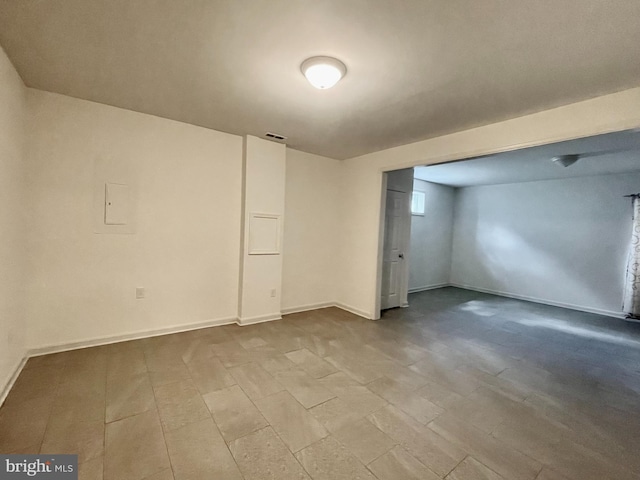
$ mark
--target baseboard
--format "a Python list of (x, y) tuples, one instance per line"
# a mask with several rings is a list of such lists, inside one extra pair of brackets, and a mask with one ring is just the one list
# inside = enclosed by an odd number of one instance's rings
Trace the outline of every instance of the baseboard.
[(371, 319), (370, 314), (362, 310), (347, 305), (339, 302), (323, 302), (321, 303), (305, 305), (294, 307), (290, 307), (282, 310), (282, 315), (297, 313), (314, 310), (326, 308), (333, 307), (339, 308), (348, 312), (367, 319)]
[[(282, 319), (281, 313), (273, 313), (273, 314), (244, 318), (228, 317), (190, 324), (151, 330), (141, 331), (120, 335), (102, 337), (63, 344), (41, 346), (28, 350), (25, 355), (16, 366), (14, 372), (2, 390), (0, 396), (0, 406), (1, 406), (29, 358), (44, 355), (87, 348), (115, 343), (189, 331), (224, 325), (235, 324), (245, 326)], [(337, 302), (325, 302), (283, 309), (282, 314), (287, 314), (330, 307), (337, 307), (349, 312), (367, 319), (371, 318), (369, 314), (356, 308)]]
[(340, 302), (336, 302), (332, 305), (334, 306), (341, 309), (359, 316), (369, 320), (373, 318), (372, 317), (370, 313), (364, 311), (354, 307), (345, 304)]
[(39, 356), (49, 354), (115, 343), (177, 333), (230, 324), (237, 323), (237, 317), (228, 317), (190, 324), (151, 330), (141, 331), (122, 335), (103, 337), (65, 344), (47, 346), (30, 349), (27, 353), (27, 357)]
[(425, 291), (451, 286), (451, 284), (447, 283), (443, 283), (439, 284), (436, 284), (425, 286), (410, 288), (407, 293), (415, 293), (423, 291)]
[(523, 295), (516, 294), (490, 289), (455, 283), (451, 283), (449, 286), (478, 292), (491, 294), (499, 296), (538, 303), (553, 306), (590, 313), (616, 318), (624, 319), (625, 313), (588, 307), (567, 303), (554, 301)]
[(323, 302), (321, 303), (311, 304), (285, 308), (282, 309), (282, 314), (284, 315), (303, 312), (313, 310), (337, 306), (335, 302)]
[[(282, 319), (281, 313), (274, 313), (266, 315), (244, 318), (229, 317), (205, 321), (191, 324), (152, 330), (140, 331), (127, 334), (89, 339), (76, 342), (38, 347), (28, 350), (23, 362), (31, 357), (109, 344), (183, 332), (236, 323), (241, 326), (250, 325)], [(331, 302), (326, 302), (321, 304), (309, 305), (286, 309), (282, 313), (294, 313), (294, 311), (302, 311), (335, 306), (365, 318), (369, 318), (366, 313), (354, 308)]]
[[(29, 358), (33, 357), (115, 343), (189, 331), (218, 326), (233, 324), (244, 326), (282, 319), (281, 313), (273, 313), (273, 314), (244, 318), (228, 317), (190, 324), (151, 330), (141, 331), (120, 335), (102, 337), (64, 344), (50, 345), (29, 349), (16, 366), (12, 375), (2, 389), (0, 395), (0, 406), (2, 405)], [(337, 307), (354, 314), (369, 319), (369, 315), (363, 311), (343, 304), (332, 302), (321, 303), (283, 309), (282, 313), (286, 314), (330, 307)]]
[(271, 314), (251, 317), (242, 317), (238, 319), (237, 323), (241, 326), (245, 326), (250, 325), (272, 321), (276, 320), (280, 320), (282, 317), (280, 313), (275, 313)]
[(27, 362), (29, 356), (25, 356), (19, 361), (14, 369), (13, 373), (9, 377), (7, 382), (4, 386), (1, 392), (0, 397), (0, 407), (3, 405), (9, 393)]

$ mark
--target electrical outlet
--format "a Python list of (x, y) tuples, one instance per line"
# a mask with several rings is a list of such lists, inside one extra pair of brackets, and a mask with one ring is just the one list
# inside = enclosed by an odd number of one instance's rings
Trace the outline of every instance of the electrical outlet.
[(143, 287), (136, 287), (136, 299), (144, 299), (145, 297), (145, 288)]
[(276, 289), (272, 289), (271, 292), (271, 296), (272, 298), (276, 297), (277, 291)]

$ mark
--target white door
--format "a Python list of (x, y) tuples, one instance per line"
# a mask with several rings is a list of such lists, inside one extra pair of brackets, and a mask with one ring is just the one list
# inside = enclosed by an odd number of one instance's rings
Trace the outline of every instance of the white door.
[(386, 205), (383, 256), (381, 303), (381, 309), (387, 309), (401, 306), (403, 296), (402, 294), (406, 267), (405, 252), (405, 242), (409, 203), (409, 193), (387, 190), (386, 195)]

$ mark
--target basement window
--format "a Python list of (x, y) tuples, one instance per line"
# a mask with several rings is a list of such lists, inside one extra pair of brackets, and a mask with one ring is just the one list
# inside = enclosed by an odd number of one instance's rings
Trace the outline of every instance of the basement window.
[(425, 216), (425, 192), (421, 191), (413, 191), (411, 199), (411, 214), (416, 215)]

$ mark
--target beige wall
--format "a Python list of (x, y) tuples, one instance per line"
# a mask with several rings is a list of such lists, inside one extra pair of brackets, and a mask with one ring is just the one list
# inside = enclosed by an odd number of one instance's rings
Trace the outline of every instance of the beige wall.
[(382, 204), (382, 173), (374, 166), (370, 168), (357, 162), (343, 161), (341, 165), (341, 192), (339, 256), (338, 268), (335, 274), (338, 292), (337, 297), (339, 305), (354, 313), (369, 318), (374, 318), (374, 308), (371, 304), (372, 300), (375, 304), (378, 293), (376, 275), (378, 267), (378, 246), (382, 241), (380, 215)]
[(22, 286), (25, 254), (24, 247), (24, 163), (23, 159), (25, 102), (26, 90), (20, 78), (0, 47), (0, 403), (4, 388), (10, 380), (25, 353), (26, 322), (24, 315), (24, 298)]
[[(36, 90), (27, 90), (27, 146), (23, 154), (27, 178), (23, 192), (21, 167), (23, 86), (3, 54), (0, 59), (0, 146), (1, 190), (0, 221), (13, 227), (0, 240), (3, 270), (0, 279), (1, 330), (1, 374), (7, 377), (24, 351), (24, 326), (28, 319), (27, 348), (31, 349), (138, 334), (236, 320), (238, 313), (241, 243), (243, 151), (242, 138), (181, 123)], [(377, 317), (377, 271), (380, 236), (382, 172), (640, 126), (640, 88), (341, 162), (287, 149), (286, 167), (282, 305), (284, 311), (332, 302), (371, 319)], [(132, 234), (94, 234), (95, 164), (111, 163), (125, 169), (138, 186), (136, 231)], [(21, 238), (21, 219), (27, 214), (28, 243)], [(135, 300), (135, 287), (146, 287), (147, 299)], [(21, 283), (25, 288), (26, 309), (21, 310)]]
[(340, 302), (370, 318), (377, 318), (379, 314), (377, 306), (377, 269), (380, 239), (380, 218), (379, 211), (381, 198), (382, 172), (419, 165), (430, 164), (500, 152), (587, 136), (640, 127), (640, 88), (637, 88), (498, 123), (370, 154), (345, 161), (341, 180), (350, 187), (345, 190), (342, 208), (343, 235), (341, 239), (342, 259), (338, 276), (341, 280), (339, 295)]
[(286, 153), (286, 201), (284, 235), (284, 253), (282, 306), (283, 312), (289, 312), (324, 306), (335, 303), (337, 294), (336, 281), (337, 252), (339, 245), (339, 234), (340, 199), (341, 189), (339, 183), (341, 162), (324, 157), (306, 153), (287, 148)]
[[(30, 129), (28, 155), (28, 186), (32, 212), (29, 233), (28, 295), (29, 347), (35, 348), (178, 327), (209, 321), (232, 321), (236, 319), (239, 278), (242, 159), (242, 137), (37, 90), (29, 90), (28, 100)], [(137, 230), (135, 234), (95, 234), (93, 224), (94, 162), (124, 161), (138, 184), (137, 207)], [(146, 288), (146, 299), (135, 298), (135, 287)]]

